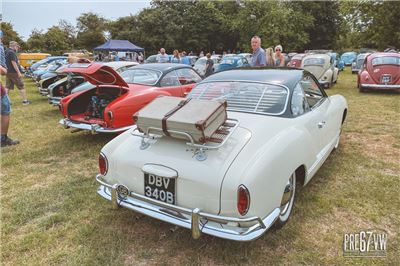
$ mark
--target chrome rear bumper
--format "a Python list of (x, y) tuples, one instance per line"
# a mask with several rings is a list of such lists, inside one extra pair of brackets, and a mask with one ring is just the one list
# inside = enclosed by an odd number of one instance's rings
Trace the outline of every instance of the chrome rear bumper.
[(101, 185), (98, 189), (97, 193), (104, 198), (111, 201), (117, 207), (121, 206), (142, 214), (182, 227), (192, 230), (192, 236), (195, 240), (200, 237), (202, 233), (230, 240), (241, 241), (251, 241), (261, 236), (271, 227), (278, 217), (280, 212), (279, 208), (275, 209), (263, 219), (259, 217), (240, 218), (232, 217), (228, 217), (202, 212), (199, 208), (189, 209), (169, 204), (159, 201), (131, 192), (126, 197), (122, 197), (118, 194), (117, 189), (118, 184), (110, 185), (103, 180), (103, 176), (99, 174), (96, 179)]
[(97, 124), (88, 124), (84, 123), (74, 122), (66, 118), (59, 120), (59, 124), (63, 125), (66, 129), (69, 128), (73, 128), (81, 130), (85, 130), (89, 131), (93, 134), (98, 133), (117, 133), (125, 131), (135, 126), (135, 125), (128, 126), (119, 128), (104, 128)]
[(398, 86), (397, 84), (393, 85), (377, 84), (362, 84), (360, 85), (362, 88), (371, 89), (400, 89), (400, 83)]

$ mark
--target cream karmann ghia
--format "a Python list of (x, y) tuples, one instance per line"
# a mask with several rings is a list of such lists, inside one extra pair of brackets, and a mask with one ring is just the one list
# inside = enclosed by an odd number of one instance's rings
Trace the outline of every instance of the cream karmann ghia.
[(204, 80), (195, 87), (188, 97), (192, 98), (227, 101), (228, 119), (223, 128), (224, 135), (222, 142), (200, 145), (193, 142), (155, 134), (149, 132), (141, 133), (134, 128), (120, 135), (103, 147), (99, 157), (100, 174), (96, 178), (100, 185), (98, 192), (104, 198), (110, 200), (117, 206), (122, 206), (132, 210), (191, 230), (195, 239), (203, 233), (231, 240), (248, 241), (259, 237), (273, 225), (280, 227), (287, 222), (292, 211), (297, 184), (306, 185), (324, 162), (332, 150), (338, 147), (342, 125), (346, 117), (347, 105), (345, 98), (340, 95), (327, 96), (315, 77), (304, 69), (244, 69), (227, 71), (215, 74)]

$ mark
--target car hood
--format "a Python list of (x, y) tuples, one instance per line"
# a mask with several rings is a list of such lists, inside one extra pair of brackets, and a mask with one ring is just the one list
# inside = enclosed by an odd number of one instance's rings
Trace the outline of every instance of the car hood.
[(75, 64), (71, 64), (64, 68), (61, 72), (68, 72), (77, 73), (81, 75), (89, 82), (96, 86), (101, 85), (114, 85), (122, 87), (128, 87), (128, 85), (122, 77), (112, 68), (108, 66), (101, 64), (96, 63), (84, 64), (77, 63)]
[(305, 69), (310, 72), (318, 79), (320, 79), (325, 72), (325, 70), (323, 66), (315, 65), (310, 65), (308, 66), (304, 66), (304, 70)]

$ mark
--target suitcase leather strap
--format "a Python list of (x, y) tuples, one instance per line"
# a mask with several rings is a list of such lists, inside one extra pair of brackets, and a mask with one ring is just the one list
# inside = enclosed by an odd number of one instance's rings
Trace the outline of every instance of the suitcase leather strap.
[(164, 133), (166, 136), (170, 136), (170, 134), (167, 129), (167, 119), (173, 115), (176, 112), (180, 109), (192, 99), (185, 99), (187, 100), (182, 100), (176, 107), (171, 110), (166, 114), (164, 116), (162, 120), (162, 129)]

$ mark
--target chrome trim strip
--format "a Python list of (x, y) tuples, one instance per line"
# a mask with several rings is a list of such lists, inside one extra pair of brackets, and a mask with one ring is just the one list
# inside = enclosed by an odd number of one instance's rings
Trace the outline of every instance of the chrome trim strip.
[(59, 120), (59, 124), (63, 125), (65, 128), (69, 128), (69, 127), (78, 129), (83, 130), (91, 131), (92, 134), (97, 133), (116, 133), (125, 131), (134, 127), (136, 126), (134, 125), (128, 126), (114, 129), (108, 128), (104, 128), (97, 124), (92, 124), (80, 123), (74, 122), (66, 118)]
[[(251, 241), (263, 235), (273, 224), (279, 216), (280, 211), (279, 207), (276, 208), (263, 219), (259, 217), (240, 218), (232, 217), (228, 217), (202, 212), (199, 208), (189, 209), (174, 205), (169, 204), (159, 201), (131, 192), (127, 198), (123, 199), (116, 194), (116, 190), (117, 184), (112, 185), (105, 182), (102, 175), (97, 175), (96, 179), (101, 185), (98, 189), (97, 193), (104, 198), (111, 201), (115, 204), (157, 219), (192, 230), (192, 236), (196, 239), (203, 233), (226, 239), (238, 241)], [(252, 223), (246, 227), (245, 223)]]
[(396, 85), (398, 84), (393, 85), (375, 84), (361, 84), (360, 86), (364, 88), (374, 88), (391, 89), (400, 89), (400, 84)]

